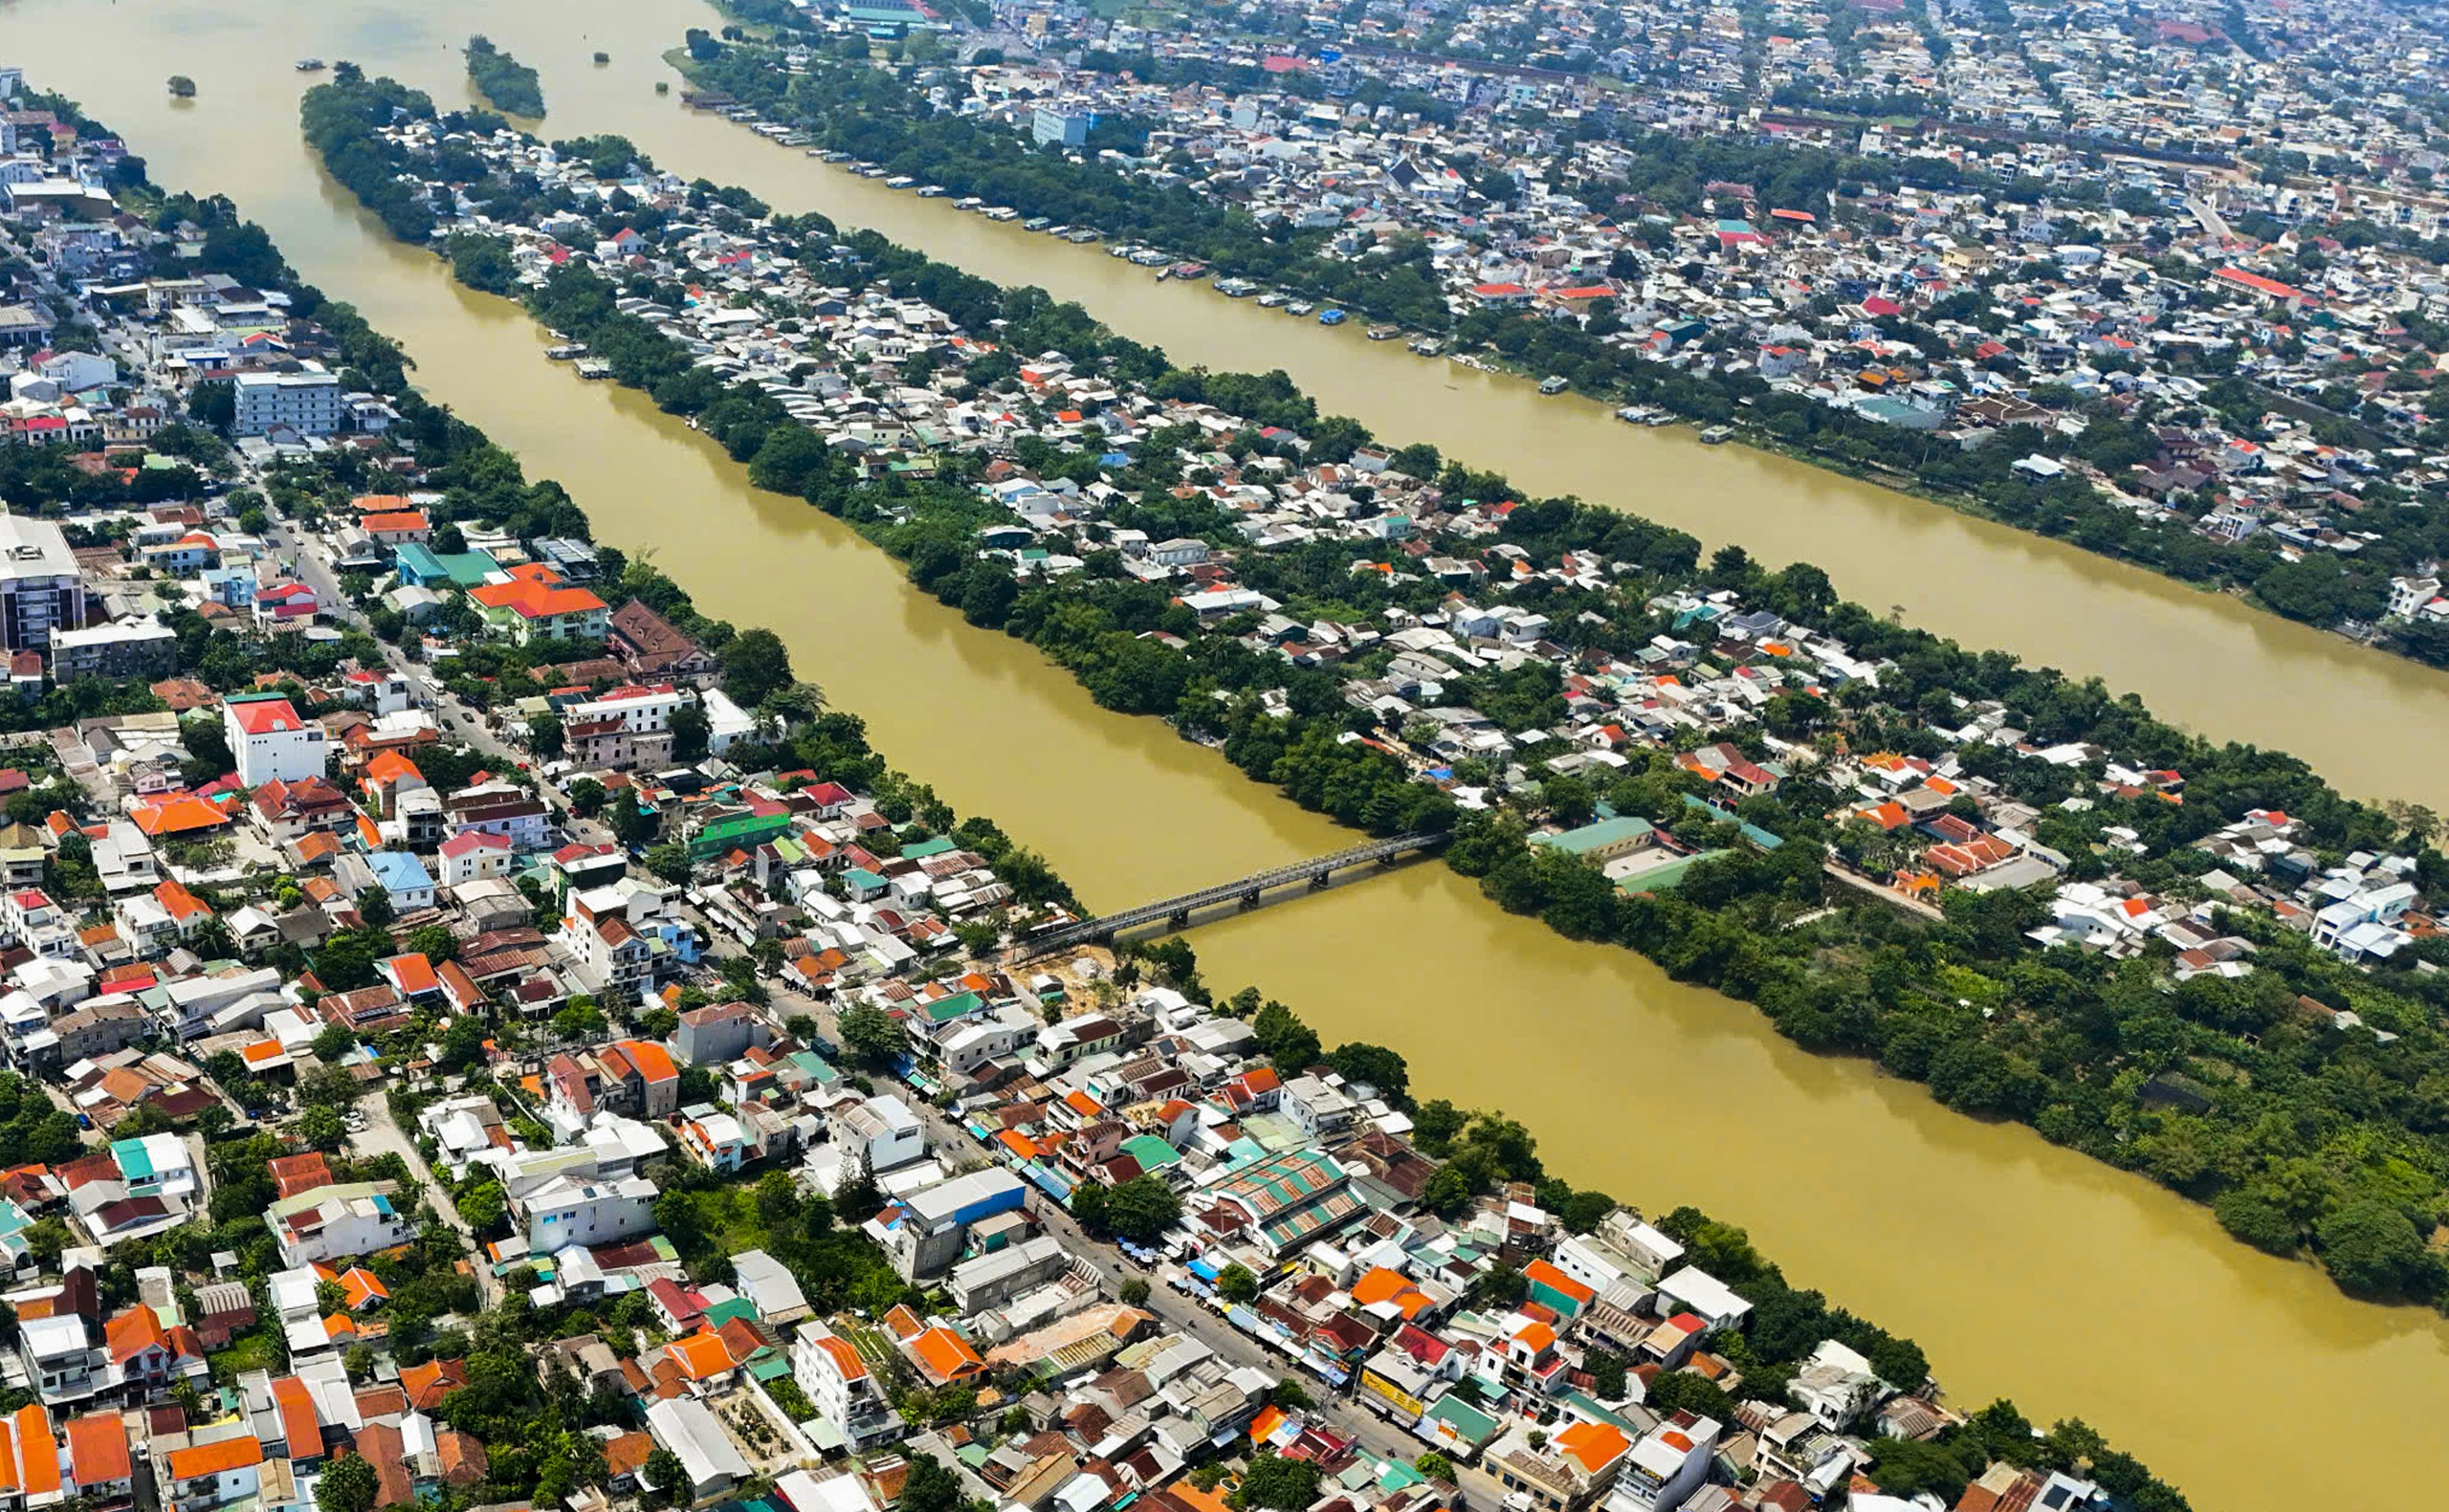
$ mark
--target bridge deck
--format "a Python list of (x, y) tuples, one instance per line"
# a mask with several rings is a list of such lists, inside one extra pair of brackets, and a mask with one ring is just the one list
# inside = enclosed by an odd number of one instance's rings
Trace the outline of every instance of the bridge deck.
[(1195, 891), (1073, 923), (1016, 945), (1014, 958), (1026, 959), (1051, 953), (1082, 944), (1109, 940), (1121, 931), (1235, 901), (1248, 901), (1269, 890), (1295, 883), (1315, 882), (1351, 867), (1389, 860), (1403, 853), (1430, 849), (1448, 838), (1445, 831), (1428, 831), (1392, 837), (1325, 856), (1269, 869)]

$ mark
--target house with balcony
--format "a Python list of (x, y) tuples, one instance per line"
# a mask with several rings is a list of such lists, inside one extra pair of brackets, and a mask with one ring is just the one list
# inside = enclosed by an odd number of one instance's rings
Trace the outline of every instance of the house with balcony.
[(1647, 1434), (1632, 1446), (1604, 1512), (1674, 1512), (1706, 1481), (1722, 1428), (1715, 1420), (1681, 1412)]
[(118, 1411), (87, 1413), (65, 1423), (66, 1451), (62, 1490), (85, 1505), (89, 1512), (125, 1512), (135, 1504), (135, 1483), (133, 1458), (125, 1424)]
[(583, 1124), (601, 1110), (648, 1121), (661, 1121), (678, 1110), (679, 1071), (668, 1051), (659, 1043), (626, 1039), (599, 1048), (556, 1056), (547, 1063), (548, 1101), (554, 1108)]
[(158, 1442), (153, 1477), (162, 1512), (212, 1512), (218, 1508), (254, 1501), (259, 1492), (265, 1457), (262, 1445), (246, 1424), (229, 1424), (225, 1436), (207, 1441), (164, 1448)]
[(599, 641), (605, 638), (609, 617), (608, 607), (594, 592), (566, 583), (555, 570), (538, 563), (510, 568), (506, 581), (478, 585), (468, 593), (489, 625), (506, 632), (521, 646), (541, 641)]
[(858, 1350), (820, 1322), (808, 1322), (794, 1335), (791, 1351), (793, 1379), (824, 1420), (839, 1431), (851, 1453), (856, 1454), (869, 1443), (896, 1435), (902, 1425)]
[(657, 1227), (651, 1211), (659, 1190), (649, 1180), (636, 1176), (616, 1178), (563, 1172), (551, 1176), (510, 1199), (513, 1216), (520, 1224), (532, 1254), (553, 1254), (574, 1245), (593, 1247), (653, 1233)]
[(251, 790), (272, 780), (297, 781), (324, 775), (328, 751), (328, 736), (322, 725), (302, 719), (287, 699), (276, 696), (232, 698), (224, 709), (225, 735), (235, 761), (235, 769), (241, 783)]
[(408, 1241), (415, 1234), (408, 1213), (396, 1203), (396, 1182), (332, 1183), (276, 1201), (266, 1215), (285, 1264), (294, 1267), (361, 1256)]
[(102, 1352), (94, 1347), (85, 1319), (73, 1311), (43, 1317), (27, 1317), (19, 1323), (17, 1348), (29, 1386), (44, 1408), (71, 1407), (90, 1400), (111, 1384)]
[(682, 1148), (691, 1158), (714, 1172), (725, 1174), (737, 1172), (745, 1164), (759, 1158), (761, 1152), (750, 1133), (739, 1118), (728, 1112), (704, 1108), (683, 1119), (679, 1129)]
[(105, 1326), (103, 1348), (111, 1390), (131, 1406), (165, 1397), (181, 1379), (206, 1390), (210, 1387), (210, 1370), (194, 1331), (184, 1325), (165, 1327), (153, 1306), (138, 1302), (110, 1319)]

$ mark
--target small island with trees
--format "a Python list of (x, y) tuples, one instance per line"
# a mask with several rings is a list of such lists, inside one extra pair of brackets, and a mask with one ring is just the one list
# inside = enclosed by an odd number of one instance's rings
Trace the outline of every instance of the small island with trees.
[(545, 109), (539, 73), (494, 45), (485, 35), (472, 35), (465, 51), (468, 74), (477, 89), (494, 107), (512, 115), (530, 119), (543, 116)]
[(192, 78), (184, 75), (173, 75), (168, 77), (167, 84), (168, 92), (174, 99), (187, 99), (194, 98), (197, 92), (196, 84)]

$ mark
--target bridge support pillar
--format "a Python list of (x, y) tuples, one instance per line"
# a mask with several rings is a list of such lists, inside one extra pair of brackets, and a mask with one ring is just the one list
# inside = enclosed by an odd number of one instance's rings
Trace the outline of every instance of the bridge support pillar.
[(1261, 889), (1253, 887), (1242, 892), (1239, 899), (1240, 908), (1246, 911), (1252, 909), (1260, 906), (1262, 894)]
[(1182, 909), (1168, 915), (1168, 925), (1177, 930), (1186, 929), (1190, 922), (1190, 910)]
[(1313, 890), (1323, 890), (1331, 885), (1332, 872), (1322, 870), (1311, 875), (1307, 886)]

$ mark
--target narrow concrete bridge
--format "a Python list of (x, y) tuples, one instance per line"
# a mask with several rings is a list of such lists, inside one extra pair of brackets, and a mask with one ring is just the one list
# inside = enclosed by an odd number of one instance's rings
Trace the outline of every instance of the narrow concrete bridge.
[(1336, 874), (1366, 866), (1391, 866), (1405, 854), (1424, 853), (1441, 845), (1449, 838), (1445, 831), (1421, 831), (1389, 838), (1332, 854), (1256, 873), (1195, 891), (1048, 930), (1016, 944), (1009, 958), (1016, 961), (1037, 958), (1093, 943), (1109, 944), (1124, 932), (1160, 923), (1176, 931), (1188, 927), (1194, 914), (1205, 909), (1236, 903), (1244, 912), (1271, 901), (1267, 894), (1300, 885), (1306, 892), (1326, 888)]

